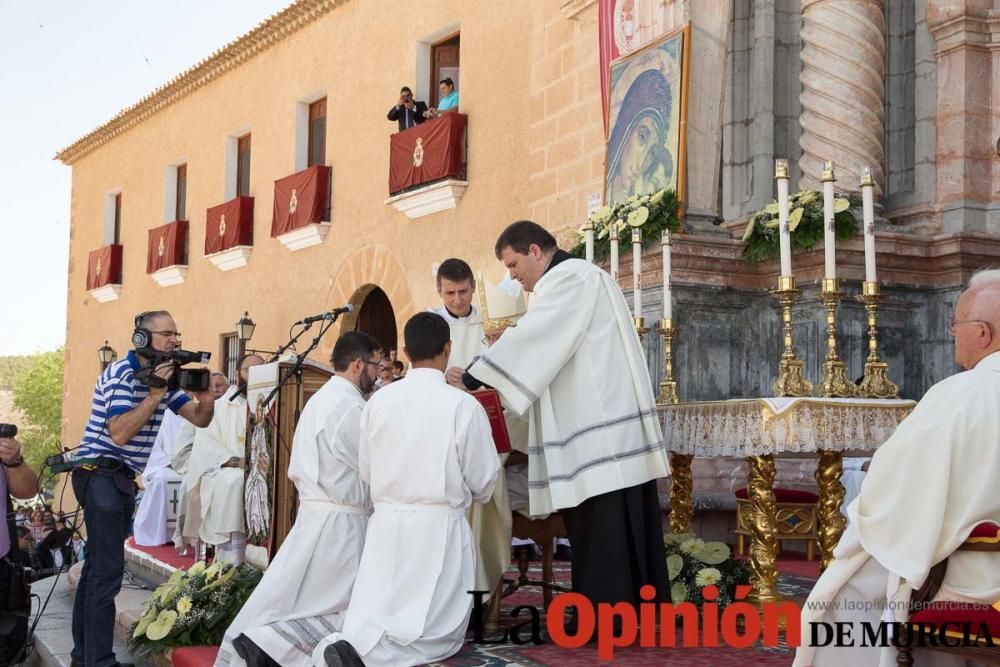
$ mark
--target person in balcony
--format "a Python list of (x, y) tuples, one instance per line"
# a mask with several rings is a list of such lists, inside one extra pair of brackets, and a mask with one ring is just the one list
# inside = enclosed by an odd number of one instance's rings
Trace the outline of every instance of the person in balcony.
[(399, 132), (418, 125), (426, 120), (427, 104), (422, 101), (415, 101), (413, 93), (409, 87), (403, 86), (400, 91), (400, 97), (396, 104), (389, 111), (386, 118), (390, 121), (398, 121)]
[(441, 97), (437, 108), (428, 109), (424, 114), (426, 118), (435, 118), (446, 112), (458, 112), (459, 104), (459, 94), (455, 87), (453, 80), (448, 76), (439, 82)]

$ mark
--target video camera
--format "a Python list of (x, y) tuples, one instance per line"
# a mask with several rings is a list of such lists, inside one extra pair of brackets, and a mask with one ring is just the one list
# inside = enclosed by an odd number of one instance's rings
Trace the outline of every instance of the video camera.
[[(205, 368), (197, 369), (183, 369), (182, 366), (191, 363), (199, 363), (208, 364), (212, 353), (200, 351), (189, 351), (178, 348), (171, 352), (165, 352), (149, 348), (137, 350), (137, 353), (151, 361), (151, 366), (138, 371), (135, 375), (136, 379), (151, 387), (161, 387), (165, 386), (171, 391), (178, 389), (195, 392), (203, 392), (209, 390), (211, 370)], [(176, 370), (168, 382), (155, 375), (154, 369), (165, 364), (172, 364)]]

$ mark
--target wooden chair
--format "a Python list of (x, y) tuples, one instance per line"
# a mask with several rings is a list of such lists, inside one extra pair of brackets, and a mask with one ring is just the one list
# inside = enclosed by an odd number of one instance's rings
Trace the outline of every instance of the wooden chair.
[(517, 562), (519, 575), (517, 580), (503, 579), (491, 599), (488, 611), (486, 627), (488, 631), (495, 630), (499, 622), (500, 605), (501, 599), (513, 593), (523, 586), (537, 586), (542, 589), (544, 606), (548, 607), (554, 592), (568, 592), (570, 589), (557, 585), (553, 573), (554, 539), (566, 537), (566, 532), (562, 517), (556, 512), (546, 518), (533, 520), (517, 512), (512, 512), (512, 534), (515, 538), (532, 540), (542, 549), (542, 580), (533, 580), (528, 577), (529, 562), (526, 550), (522, 550)]
[[(947, 558), (932, 568), (925, 583), (911, 598), (911, 604), (923, 608), (909, 617), (908, 623), (912, 629), (924, 624), (940, 628), (943, 623), (961, 624), (968, 623), (975, 630), (985, 623), (996, 646), (938, 646), (925, 645), (923, 648), (989, 664), (1000, 665), (1000, 611), (991, 606), (967, 604), (959, 608), (953, 603), (930, 603), (937, 593), (946, 574), (948, 562)], [(958, 547), (957, 551), (978, 551), (995, 553), (1000, 566), (1000, 526), (993, 523), (981, 523), (975, 528), (967, 539)], [(896, 665), (914, 666), (912, 647), (898, 646)], [(945, 632), (950, 637), (961, 640), (962, 633)]]
[[(818, 530), (819, 524), (817, 511), (818, 495), (808, 491), (779, 488), (775, 488), (777, 537), (779, 542), (785, 540), (806, 541), (807, 560), (813, 560), (814, 547), (818, 545)], [(746, 486), (735, 491), (737, 502), (737, 527), (735, 531), (738, 537), (737, 554), (745, 554), (745, 539), (751, 535), (750, 526), (750, 513), (751, 509)]]

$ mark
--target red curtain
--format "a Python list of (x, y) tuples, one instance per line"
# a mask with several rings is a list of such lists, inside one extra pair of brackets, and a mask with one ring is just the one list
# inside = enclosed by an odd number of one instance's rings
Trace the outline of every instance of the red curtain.
[(275, 181), (274, 188), (274, 203), (271, 236), (275, 237), (313, 223), (321, 222), (328, 202), (328, 189), (330, 166), (317, 165)]
[(389, 190), (392, 194), (416, 185), (442, 178), (458, 176), (462, 173), (464, 161), (464, 144), (467, 116), (459, 113), (447, 113), (390, 137), (390, 161)]
[(175, 221), (148, 231), (147, 273), (150, 274), (156, 271), (170, 266), (187, 264), (186, 249), (188, 226), (188, 221)]
[(206, 209), (205, 256), (238, 246), (248, 246), (252, 244), (254, 197), (238, 197), (225, 203)]
[(606, 136), (608, 131), (608, 116), (610, 63), (620, 56), (614, 37), (614, 15), (616, 0), (599, 0), (599, 44), (600, 78), (604, 127)]
[(110, 284), (121, 284), (122, 264), (122, 246), (112, 244), (90, 252), (88, 258), (87, 291)]

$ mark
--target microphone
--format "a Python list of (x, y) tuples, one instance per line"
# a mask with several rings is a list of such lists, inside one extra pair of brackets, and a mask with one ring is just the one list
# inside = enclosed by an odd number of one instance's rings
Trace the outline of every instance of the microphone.
[(340, 315), (352, 312), (354, 310), (353, 305), (349, 304), (345, 306), (333, 309), (322, 314), (311, 316), (295, 322), (296, 325), (311, 324), (315, 322), (332, 320)]

